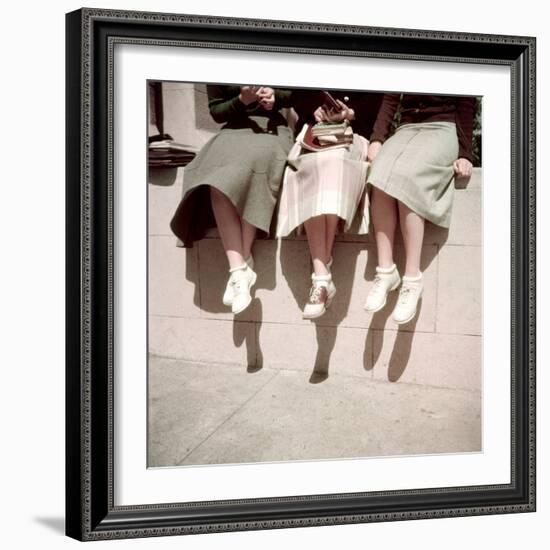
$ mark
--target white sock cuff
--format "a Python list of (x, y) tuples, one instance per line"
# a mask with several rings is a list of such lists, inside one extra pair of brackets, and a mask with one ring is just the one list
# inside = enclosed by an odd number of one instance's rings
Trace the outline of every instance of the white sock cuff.
[(404, 282), (419, 282), (422, 278), (422, 274), (420, 271), (420, 274), (415, 277), (405, 276), (401, 277)]
[(312, 279), (313, 281), (322, 282), (329, 282), (332, 278), (332, 276), (330, 274), (326, 275), (318, 275), (312, 274)]
[(245, 263), (240, 266), (233, 268), (229, 269), (229, 273), (233, 273), (233, 272), (246, 269), (249, 266), (247, 265), (249, 264)]
[(392, 266), (388, 268), (384, 268), (377, 266), (376, 268), (376, 272), (379, 273), (388, 274), (393, 272), (396, 268), (396, 264), (393, 264)]

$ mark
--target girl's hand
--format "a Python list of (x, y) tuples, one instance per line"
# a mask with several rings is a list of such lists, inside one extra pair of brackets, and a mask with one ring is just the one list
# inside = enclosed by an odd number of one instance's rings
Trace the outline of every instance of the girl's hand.
[(382, 143), (378, 141), (374, 141), (370, 143), (369, 144), (367, 154), (367, 160), (372, 162), (377, 155), (382, 147)]
[(461, 178), (470, 177), (472, 173), (472, 169), (473, 165), (470, 161), (464, 158), (460, 158), (453, 162), (453, 169), (456, 177)]
[(240, 101), (245, 105), (249, 105), (257, 100), (257, 94), (259, 87), (257, 86), (242, 86), (239, 96)]
[(325, 109), (321, 106), (316, 109), (314, 113), (314, 117), (317, 123), (318, 122), (323, 122), (328, 120), (328, 114)]
[(350, 108), (347, 104), (342, 101), (338, 99), (336, 100), (342, 110), (333, 113), (333, 121), (341, 121), (346, 120), (350, 121), (355, 120), (355, 114), (354, 110)]
[(329, 110), (324, 106), (318, 107), (314, 113), (314, 117), (317, 122), (341, 122), (344, 120), (348, 120), (350, 121), (355, 119), (355, 113), (353, 109), (349, 108), (346, 104), (339, 100), (336, 100), (341, 108), (339, 111)]
[(275, 93), (273, 89), (269, 87), (260, 87), (256, 94), (257, 100), (264, 109), (268, 110), (272, 110), (274, 106), (275, 100)]

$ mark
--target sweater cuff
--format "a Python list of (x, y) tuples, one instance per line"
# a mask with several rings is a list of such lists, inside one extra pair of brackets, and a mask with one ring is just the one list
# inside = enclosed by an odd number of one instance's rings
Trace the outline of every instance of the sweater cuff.
[(383, 144), (385, 140), (385, 138), (381, 135), (376, 133), (372, 133), (370, 137), (369, 143), (375, 142), (375, 141), (379, 142)]
[(473, 163), (473, 158), (472, 151), (461, 147), (459, 147), (458, 159), (459, 158), (463, 158)]

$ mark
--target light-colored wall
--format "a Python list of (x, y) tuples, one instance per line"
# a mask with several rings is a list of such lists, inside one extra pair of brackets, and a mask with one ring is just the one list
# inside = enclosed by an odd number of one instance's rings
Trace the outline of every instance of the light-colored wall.
[[(203, 362), (223, 362), (283, 369), (304, 369), (323, 375), (341, 371), (361, 373), (368, 378), (458, 388), (481, 389), (481, 169), (476, 169), (467, 187), (456, 191), (451, 228), (448, 232), (428, 223), (423, 249), (422, 266), (425, 276), (425, 292), (417, 319), (398, 330), (391, 320), (391, 311), (396, 299), (395, 292), (383, 311), (372, 316), (363, 311), (363, 304), (373, 279), (376, 262), (375, 247), (371, 236), (346, 235), (337, 237), (334, 253), (333, 277), (338, 291), (330, 311), (315, 323), (301, 319), (301, 310), (306, 300), (310, 282), (310, 268), (307, 244), (303, 238), (256, 241), (254, 253), (258, 278), (253, 304), (235, 320), (221, 300), (227, 276), (227, 268), (221, 244), (215, 231), (191, 249), (179, 248), (168, 224), (180, 199), (184, 168), (168, 172), (154, 171), (150, 173), (149, 198), (149, 345), (152, 354)], [(211, 136), (216, 129), (208, 120), (204, 92), (199, 86), (169, 84), (164, 90), (166, 130), (178, 141), (195, 145)], [(402, 269), (404, 256), (402, 242), (398, 238), (397, 263)], [(195, 105), (205, 112), (196, 114)]]
[(163, 82), (162, 86), (165, 132), (171, 135), (177, 142), (201, 147), (220, 127), (209, 115), (205, 84), (198, 84), (171, 82)]

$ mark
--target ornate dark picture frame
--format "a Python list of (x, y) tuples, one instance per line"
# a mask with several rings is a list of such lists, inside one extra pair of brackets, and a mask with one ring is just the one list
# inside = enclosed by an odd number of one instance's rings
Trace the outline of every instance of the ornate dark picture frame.
[[(535, 511), (535, 38), (488, 35), (182, 15), (84, 9), (67, 14), (66, 43), (67, 80), (66, 273), (66, 534), (80, 540), (90, 540), (323, 525)], [(293, 52), (500, 65), (510, 67), (512, 96), (511, 117), (512, 197), (511, 276), (511, 483), (500, 485), (269, 498), (207, 502), (115, 506), (113, 495), (113, 368), (113, 254), (113, 51), (115, 43), (240, 49), (271, 52)]]

